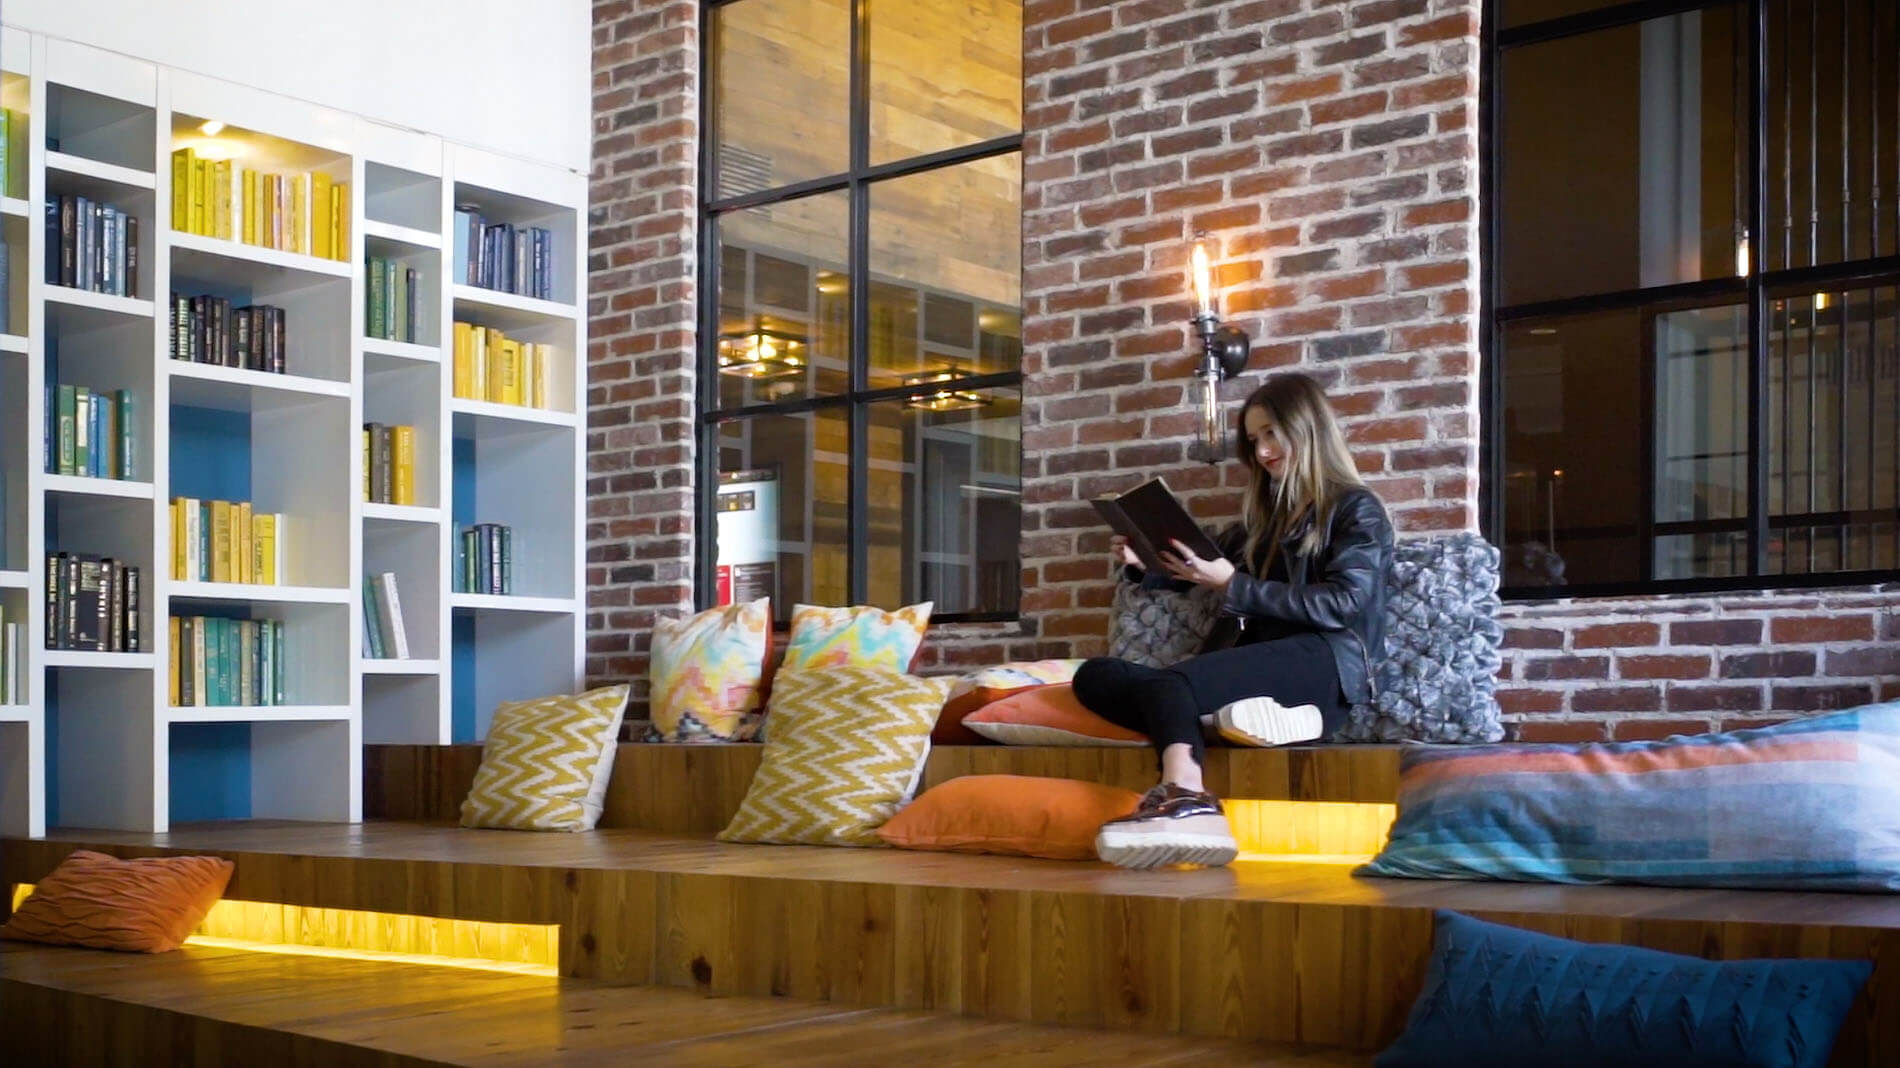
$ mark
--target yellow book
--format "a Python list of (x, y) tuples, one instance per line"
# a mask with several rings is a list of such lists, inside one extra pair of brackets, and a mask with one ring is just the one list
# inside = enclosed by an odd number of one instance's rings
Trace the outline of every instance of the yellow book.
[(311, 175), (311, 253), (319, 258), (334, 259), (332, 250), (331, 196), (332, 180), (328, 174), (320, 171)]
[(362, 456), (361, 468), (362, 472), (362, 501), (369, 502), (373, 500), (372, 485), (371, 458), (373, 454), (372, 431), (366, 426), (361, 432)]
[(332, 214), (335, 231), (333, 238), (333, 260), (347, 260), (351, 237), (350, 224), (350, 205), (349, 182), (338, 182), (332, 186), (333, 201)]
[(190, 223), (191, 185), (191, 163), (196, 154), (191, 148), (177, 149), (172, 154), (172, 218), (171, 225), (174, 231), (188, 231)]
[(257, 222), (259, 215), (259, 206), (258, 189), (260, 178), (259, 172), (251, 171), (245, 175), (243, 208), (244, 242), (254, 245), (258, 244), (259, 231)]
[(232, 504), (226, 501), (216, 500), (211, 502), (212, 524), (212, 582), (227, 583), (235, 581), (232, 563)]
[(522, 357), (522, 404), (532, 407), (539, 407), (535, 399), (535, 385), (542, 347), (540, 343), (523, 342), (520, 346)]
[(205, 185), (206, 161), (198, 158), (194, 154), (190, 160), (190, 201), (188, 209), (188, 232), (202, 235), (205, 231)]
[(232, 163), (228, 160), (217, 160), (212, 165), (212, 189), (211, 236), (228, 240), (231, 236), (230, 204), (232, 171)]
[(523, 343), (509, 338), (503, 342), (503, 358), (502, 362), (503, 376), (502, 403), (519, 406), (525, 403), (523, 388)]
[(485, 389), (483, 399), (490, 402), (500, 403), (503, 395), (504, 376), (501, 367), (502, 349), (507, 337), (500, 331), (492, 328), (485, 328), (484, 336)]
[(252, 505), (249, 501), (236, 503), (233, 510), (233, 561), (234, 581), (247, 584), (256, 582), (252, 560)]
[(538, 409), (545, 409), (549, 407), (548, 386), (550, 375), (550, 365), (553, 351), (552, 346), (546, 343), (536, 343), (535, 375), (532, 381), (533, 393), (533, 406)]
[(186, 525), (183, 499), (173, 498), (170, 508), (171, 535), (172, 579), (181, 581), (187, 579), (186, 568)]
[(455, 397), (466, 398), (470, 396), (471, 381), (470, 352), (472, 345), (472, 328), (469, 323), (455, 322), (453, 326), (452, 365), (452, 392)]
[(180, 705), (181, 622), (179, 617), (171, 616), (168, 621), (169, 653), (168, 697), (170, 707), (176, 707)]
[(279, 580), (277, 572), (277, 546), (279, 523), (279, 515), (272, 513), (261, 513), (253, 515), (254, 535), (254, 567), (258, 583), (275, 586)]
[(308, 253), (309, 247), (306, 236), (310, 175), (306, 173), (292, 176), (290, 186), (290, 251), (298, 253)]
[(415, 448), (414, 426), (399, 425), (392, 428), (393, 466), (393, 491), (394, 503), (401, 505), (412, 505), (416, 504), (414, 488)]

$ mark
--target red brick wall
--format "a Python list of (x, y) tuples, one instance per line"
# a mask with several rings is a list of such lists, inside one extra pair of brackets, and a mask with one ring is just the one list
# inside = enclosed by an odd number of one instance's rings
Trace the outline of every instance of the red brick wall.
[(635, 703), (644, 707), (647, 639), (658, 614), (691, 610), (693, 358), (696, 291), (698, 6), (693, 0), (599, 0), (594, 4), (593, 87), (595, 114), (589, 224), (588, 477), (587, 565), (588, 613), (586, 670), (590, 681), (632, 681)]
[[(1184, 451), (1193, 423), (1183, 403), (1191, 356), (1184, 259), (1193, 233), (1204, 230), (1214, 243), (1224, 311), (1256, 340), (1250, 378), (1229, 384), (1235, 400), (1266, 370), (1298, 366), (1329, 384), (1362, 470), (1391, 506), (1403, 534), (1476, 527), (1478, 0), (1232, 0), (1189, 7), (1174, 0), (1029, 0), (1025, 3), (1023, 613), (1021, 623), (936, 628), (919, 663), (927, 669), (1041, 656), (1089, 655), (1103, 649), (1110, 594), (1105, 532), (1083, 498), (1162, 472), (1208, 520), (1236, 514), (1240, 471), (1187, 463)], [(651, 613), (689, 603), (693, 93), (698, 60), (692, 2), (597, 4), (593, 368), (589, 674), (599, 680), (641, 677)], [(1668, 728), (1703, 729), (1830, 707), (1896, 691), (1900, 593), (1863, 590), (1721, 598), (1647, 598), (1510, 605), (1502, 703), (1525, 737), (1638, 737)]]

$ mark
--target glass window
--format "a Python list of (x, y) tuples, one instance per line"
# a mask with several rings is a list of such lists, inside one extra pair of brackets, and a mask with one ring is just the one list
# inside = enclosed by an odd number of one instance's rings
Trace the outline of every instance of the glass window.
[[(1019, 598), (1021, 319), (1021, 4), (1004, 0), (919, 0), (901, 5), (740, 0), (718, 7), (708, 63), (719, 92), (713, 137), (720, 151), (718, 188), (702, 190), (718, 253), (701, 294), (717, 336), (701, 339), (701, 372), (710, 383), (701, 478), (717, 515), (700, 550), (702, 602), (771, 595), (781, 621), (795, 603), (898, 605), (932, 599), (937, 619), (1013, 616)], [(750, 186), (733, 185), (746, 152), (770, 163)], [(851, 17), (869, 55), (854, 81)], [(720, 199), (754, 193), (747, 208), (721, 208)], [(861, 107), (849, 98), (853, 83), (870, 89)]]

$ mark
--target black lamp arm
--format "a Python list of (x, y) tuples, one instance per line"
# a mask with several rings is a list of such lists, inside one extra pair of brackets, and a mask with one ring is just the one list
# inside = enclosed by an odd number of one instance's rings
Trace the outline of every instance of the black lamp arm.
[(1231, 379), (1244, 371), (1250, 356), (1250, 340), (1240, 328), (1230, 324), (1220, 324), (1212, 314), (1204, 314), (1196, 317), (1197, 331), (1201, 339), (1207, 367), (1218, 368), (1222, 380)]

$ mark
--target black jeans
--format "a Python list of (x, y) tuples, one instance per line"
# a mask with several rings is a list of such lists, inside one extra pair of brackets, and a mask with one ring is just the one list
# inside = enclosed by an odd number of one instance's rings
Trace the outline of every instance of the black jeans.
[(1305, 633), (1198, 655), (1167, 668), (1155, 669), (1112, 657), (1089, 658), (1080, 668), (1073, 679), (1074, 694), (1085, 707), (1122, 727), (1147, 734), (1158, 753), (1175, 743), (1190, 744), (1196, 765), (1203, 763), (1204, 751), (1200, 717), (1236, 700), (1267, 695), (1288, 707), (1312, 703), (1320, 709), (1326, 738), (1343, 725), (1347, 710), (1330, 647), (1315, 633)]

